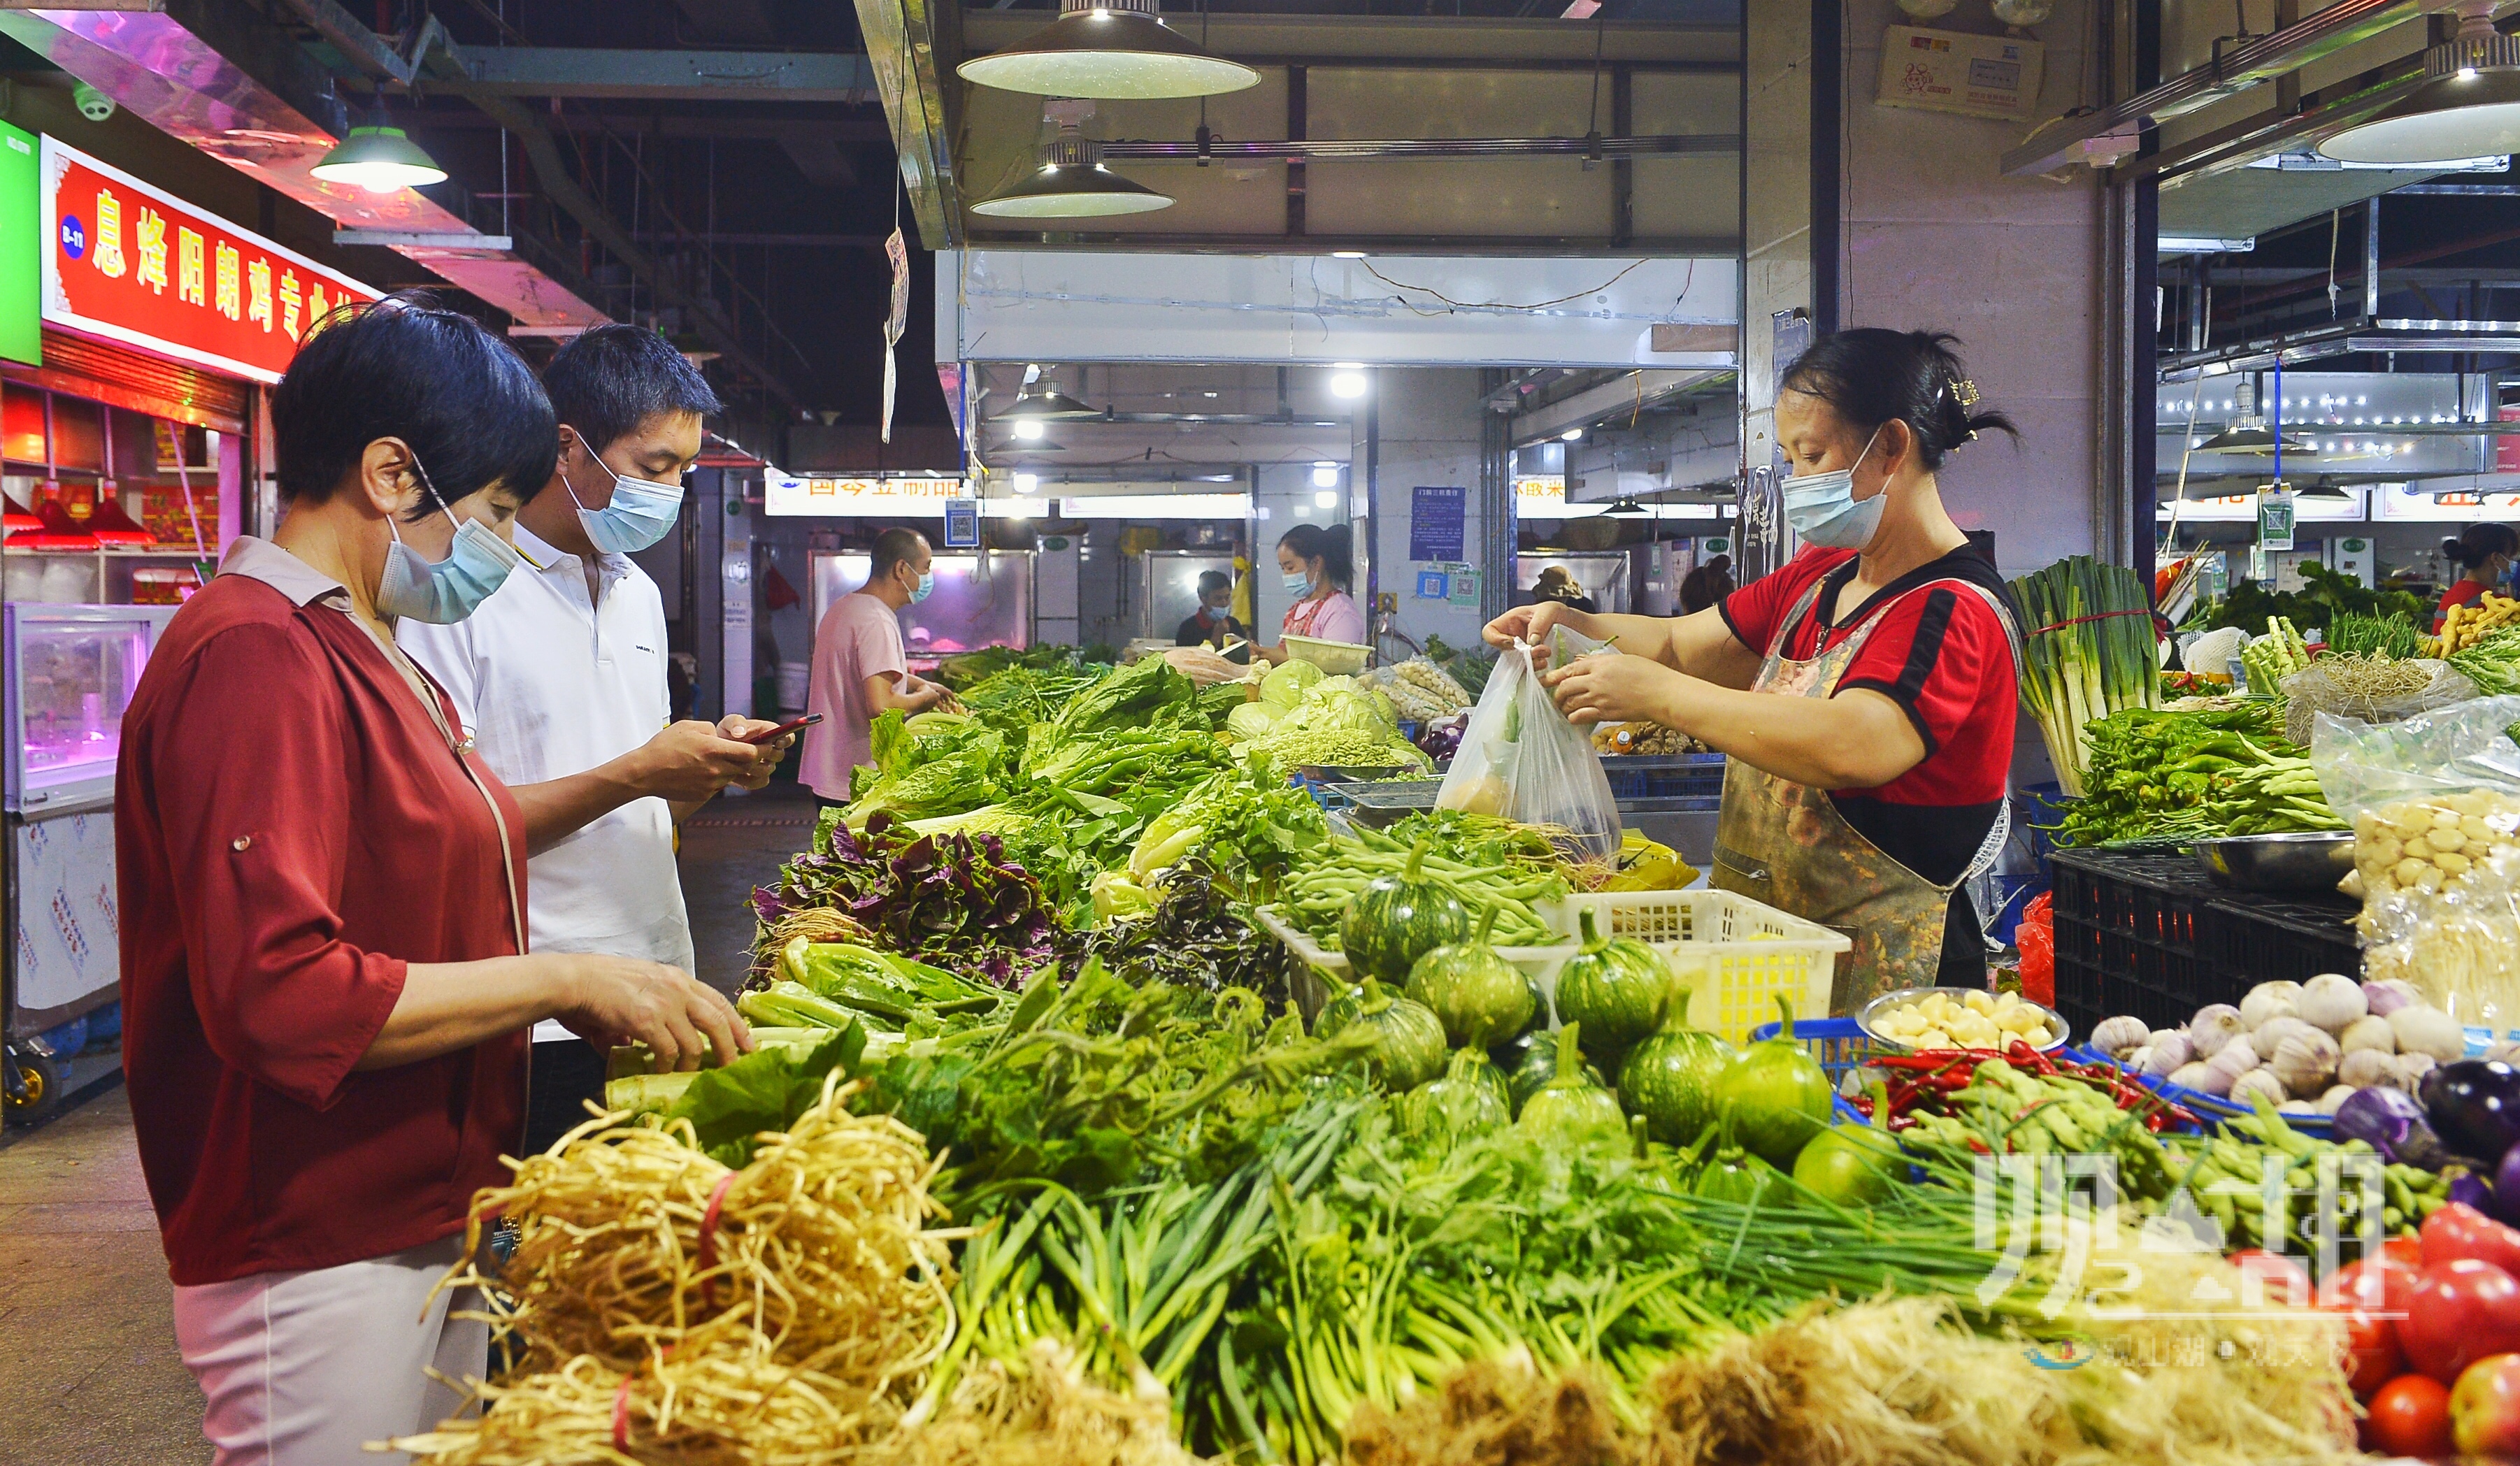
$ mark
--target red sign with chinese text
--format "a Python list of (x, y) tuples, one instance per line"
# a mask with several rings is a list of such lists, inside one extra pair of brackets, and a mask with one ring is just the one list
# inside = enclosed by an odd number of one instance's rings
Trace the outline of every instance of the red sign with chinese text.
[(279, 380), (310, 324), (345, 300), (372, 301), (381, 293), (258, 236), (189, 206), (163, 192), (46, 136), (42, 140), (43, 318), (46, 322), (267, 383)]

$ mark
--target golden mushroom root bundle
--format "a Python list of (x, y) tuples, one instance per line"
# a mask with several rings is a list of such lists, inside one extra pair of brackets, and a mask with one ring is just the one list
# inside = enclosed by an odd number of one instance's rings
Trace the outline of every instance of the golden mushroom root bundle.
[(2431, 1005), (2460, 1016), (2520, 1013), (2520, 796), (2482, 789), (2419, 795), (2362, 810), (2356, 817), (2356, 880), (2365, 907), (2356, 925), (2364, 939), (2367, 977), (2404, 980)]
[(1196, 1460), (1175, 1438), (1168, 1396), (1160, 1387), (1123, 1396), (1088, 1378), (1080, 1357), (1057, 1340), (1037, 1339), (1023, 1358), (1014, 1361), (983, 1360), (963, 1371), (951, 1398), (933, 1419), (876, 1444), (864, 1459), (872, 1466), (1195, 1466)]
[(930, 1227), (941, 1212), (927, 1190), (936, 1167), (920, 1135), (888, 1116), (852, 1116), (836, 1075), (787, 1134), (766, 1139), (748, 1166), (734, 1172), (698, 1150), (686, 1124), (663, 1128), (590, 1122), (547, 1155), (522, 1161), (512, 1185), (479, 1193), (471, 1214), (473, 1236), (502, 1217), (517, 1227), (517, 1251), (497, 1276), (466, 1275), (489, 1300), (493, 1321), (527, 1345), (522, 1369), (545, 1369), (585, 1355), (625, 1370), (700, 1329), (731, 1325), (758, 1334), (768, 1357), (878, 1391), (930, 1363), (951, 1334), (949, 1232)]
[(661, 1352), (626, 1371), (590, 1356), (579, 1356), (555, 1369), (478, 1388), (480, 1415), (447, 1422), (434, 1432), (389, 1442), (421, 1466), (822, 1466), (836, 1459), (857, 1459), (868, 1442), (885, 1437), (899, 1418), (900, 1402), (886, 1394), (773, 1359), (758, 1341), (720, 1331), (718, 1337), (697, 1336), (682, 1349)]
[(885, 946), (872, 931), (847, 913), (831, 907), (813, 907), (789, 911), (768, 924), (757, 923), (752, 970), (753, 986), (768, 986), (780, 955), (792, 942), (801, 937), (813, 943), (848, 943), (877, 946)]

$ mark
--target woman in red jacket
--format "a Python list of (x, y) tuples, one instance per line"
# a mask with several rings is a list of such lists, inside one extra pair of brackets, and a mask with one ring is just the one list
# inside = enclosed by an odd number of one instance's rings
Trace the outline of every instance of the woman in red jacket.
[(2432, 630), (2439, 633), (2451, 607), (2474, 603), (2487, 592), (2500, 585), (2509, 576), (2516, 554), (2520, 554), (2520, 535), (2507, 525), (2496, 523), (2472, 523), (2458, 535), (2442, 541), (2443, 555), (2462, 567), (2462, 576), (2446, 591), (2436, 610)]
[(751, 1045), (727, 1000), (673, 968), (643, 959), (524, 953), (526, 854), (565, 830), (537, 828), (463, 737), (450, 700), (392, 643), (397, 617), (450, 623), (470, 613), (517, 561), (508, 521), (551, 474), (559, 443), (552, 408), (521, 359), (469, 317), (397, 298), (329, 319), (312, 332), (271, 400), (284, 521), (271, 539), (239, 538), (216, 578), (171, 618), (123, 720), (115, 813), (126, 1072), (140, 1153), (170, 1266), (178, 1346), (207, 1398), (203, 1427), (220, 1466), (357, 1462), (365, 1443), (429, 1429), (462, 1402), (428, 1370), (458, 1380), (486, 1371), (486, 1327), (432, 1288), (458, 1260), (472, 1195), (508, 1177), (498, 1158), (522, 1135), (527, 1031), (549, 1017), (601, 1044), (636, 1037), (687, 1067)]

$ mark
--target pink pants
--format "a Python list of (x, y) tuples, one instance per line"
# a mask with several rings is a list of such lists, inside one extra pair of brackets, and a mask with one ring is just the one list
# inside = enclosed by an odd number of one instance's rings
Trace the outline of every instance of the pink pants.
[[(214, 1448), (216, 1466), (331, 1466), (357, 1462), (403, 1463), (402, 1453), (369, 1454), (365, 1444), (426, 1432), (455, 1413), (466, 1398), (460, 1387), (486, 1372), (488, 1324), (447, 1316), (477, 1306), (470, 1290), (429, 1293), (463, 1253), (461, 1235), (377, 1259), (314, 1270), (265, 1273), (221, 1283), (174, 1288), (174, 1320), (182, 1355), (207, 1398), (202, 1432)], [(454, 1384), (429, 1377), (432, 1369)]]

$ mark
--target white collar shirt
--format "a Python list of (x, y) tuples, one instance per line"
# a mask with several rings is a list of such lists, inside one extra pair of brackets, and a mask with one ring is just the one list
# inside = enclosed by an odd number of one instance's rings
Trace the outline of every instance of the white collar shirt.
[[(514, 541), (530, 560), (516, 567), (501, 588), (465, 620), (441, 627), (405, 620), (396, 630), (399, 644), (445, 687), (485, 762), (511, 787), (584, 774), (647, 742), (669, 722), (666, 628), (658, 588), (625, 555), (604, 553), (595, 561), (601, 592), (591, 603), (586, 562), (540, 540), (518, 524)], [(527, 910), (531, 951), (641, 956), (693, 971), (694, 947), (675, 862), (671, 810), (662, 798), (647, 797), (624, 804), (529, 858)], [(535, 1037), (565, 1037), (547, 1022)]]

